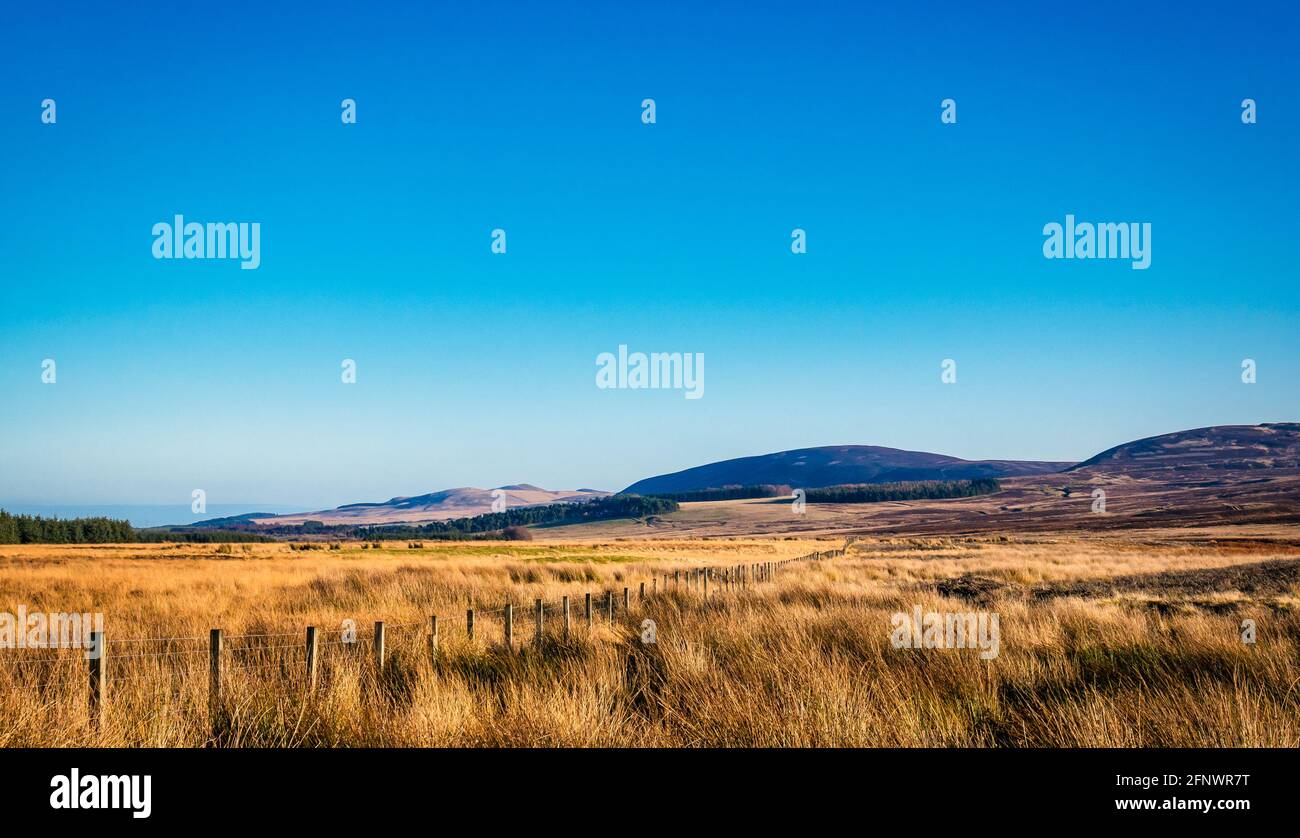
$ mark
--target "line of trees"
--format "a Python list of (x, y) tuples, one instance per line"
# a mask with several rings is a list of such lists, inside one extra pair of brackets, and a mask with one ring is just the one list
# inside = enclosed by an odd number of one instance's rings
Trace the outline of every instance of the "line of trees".
[(806, 501), (812, 503), (864, 503), (890, 501), (940, 499), (968, 497), (993, 493), (1001, 489), (999, 482), (991, 478), (978, 478), (964, 481), (908, 481), (874, 484), (850, 484), (806, 490)]
[(516, 508), (505, 511), (419, 525), (330, 526), (318, 521), (308, 521), (301, 525), (257, 527), (238, 525), (222, 529), (188, 526), (135, 529), (129, 521), (104, 518), (58, 519), (27, 515), (12, 515), (0, 509), (0, 544), (50, 543), (55, 544), (192, 542), (200, 543), (263, 542), (276, 540), (269, 536), (327, 535), (341, 538), (376, 539), (414, 538), (457, 539), (505, 538), (524, 539), (530, 536), (523, 528), (532, 525), (560, 525), (621, 518), (642, 518), (671, 513), (679, 508), (676, 501), (667, 498), (632, 495), (615, 495), (577, 503), (564, 503)]
[(379, 525), (355, 528), (354, 535), (360, 538), (382, 538), (443, 537), (456, 538), (488, 533), (503, 533), (507, 528), (534, 525), (561, 525), (622, 518), (642, 518), (674, 512), (680, 507), (675, 500), (659, 497), (619, 494), (575, 503), (562, 503), (517, 508), (498, 513), (491, 513), (415, 526), (393, 525)]
[(65, 519), (20, 514), (16, 516), (0, 509), (0, 544), (20, 544), (43, 543), (63, 544), (118, 543), (135, 541), (135, 531), (129, 521), (100, 517)]
[(72, 518), (68, 519), (9, 513), (0, 509), (0, 544), (86, 544), (164, 542), (192, 542), (209, 543), (265, 541), (273, 540), (257, 534), (225, 530), (201, 530), (135, 529), (128, 520), (103, 517)]
[(653, 493), (650, 497), (667, 499), (679, 502), (690, 502), (713, 501), (755, 498), (786, 497), (792, 493), (792, 488), (787, 485), (765, 484), (755, 485), (729, 485), (721, 487), (678, 492), (665, 492)]
[(276, 541), (264, 535), (241, 530), (220, 530), (177, 528), (161, 528), (157, 529), (136, 529), (136, 541), (144, 543), (176, 542), (191, 543), (262, 543)]

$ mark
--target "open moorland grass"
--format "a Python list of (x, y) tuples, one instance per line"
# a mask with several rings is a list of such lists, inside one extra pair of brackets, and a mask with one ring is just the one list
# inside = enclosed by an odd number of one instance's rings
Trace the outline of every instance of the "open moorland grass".
[[(738, 590), (711, 582), (707, 601), (699, 589), (663, 586), (662, 575), (681, 569), (782, 561), (844, 543), (803, 539), (635, 540), (527, 543), (386, 543), (383, 548), (297, 551), (286, 545), (17, 546), (0, 548), (0, 610), (103, 611), (109, 638), (107, 704), (98, 729), (87, 712), (86, 662), (77, 650), (0, 649), (0, 746), (259, 746), (1300, 746), (1300, 530), (1277, 527), (1073, 535), (863, 538), (841, 558), (785, 564), (773, 580)], [(985, 661), (976, 649), (894, 649), (890, 616), (917, 606), (936, 612), (987, 611), (999, 614), (1000, 654)], [(208, 712), (208, 629), (226, 632), (224, 700), (213, 725)], [(307, 624), (321, 627), (320, 683), (310, 696), (304, 686), (303, 633)], [(612, 625), (601, 612), (587, 628), (581, 597), (609, 590), (619, 600)], [(375, 619), (387, 624), (387, 664), (376, 673), (370, 643)], [(502, 648), (502, 604), (515, 606), (515, 649)], [(534, 642), (532, 603), (549, 602), (543, 642)], [(573, 629), (565, 639), (555, 604), (567, 594), (573, 603)], [(428, 616), (441, 617), (436, 661), (428, 648)], [(346, 618), (358, 625), (355, 647), (339, 642)], [(1258, 626), (1256, 643), (1243, 643), (1240, 624), (1250, 618)], [(476, 638), (465, 637), (465, 609), (476, 607)], [(656, 622), (656, 643), (642, 643), (643, 620)], [(641, 602), (638, 583), (658, 579), (657, 591)], [(630, 614), (620, 605), (624, 586), (632, 589)]]

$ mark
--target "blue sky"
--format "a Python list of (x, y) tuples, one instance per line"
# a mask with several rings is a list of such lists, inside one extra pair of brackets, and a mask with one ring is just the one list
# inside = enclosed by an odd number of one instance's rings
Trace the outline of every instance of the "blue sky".
[[(1296, 208), (1300, 14), (1280, 4), (1225, 3), (1173, 12), (1097, 2), (1068, 17), (1030, 2), (983, 12), (958, 3), (875, 8), (751, 3), (707, 4), (225, 4), (201, 10), (145, 2), (109, 12), (88, 3), (11, 9), (0, 37), (0, 157), (4, 162), (0, 234), (0, 503), (186, 503), (196, 487), (213, 503), (325, 506), (468, 485), (620, 488), (642, 477), (725, 458), (814, 445), (876, 444), (976, 458), (1080, 459), (1122, 441), (1195, 426), (1300, 419)], [(1072, 213), (1081, 220), (1152, 223), (1152, 267), (1134, 272), (1125, 261), (1050, 261), (1042, 257), (1042, 226)], [(260, 222), (261, 268), (244, 271), (231, 261), (153, 260), (151, 226), (179, 212), (191, 220)], [(705, 398), (686, 401), (680, 391), (596, 389), (595, 356), (618, 348), (705, 354)], [(957, 125), (940, 124), (941, 99), (957, 100)], [(1240, 101), (1258, 100), (1258, 124), (1242, 125)], [(808, 230), (808, 253), (790, 253), (792, 228)], [(341, 99), (357, 100), (358, 124), (340, 123)], [(1241, 359), (1258, 361), (1258, 384), (1241, 384)], [(508, 253), (490, 253), (490, 230), (507, 230)], [(940, 384), (942, 359), (958, 361), (958, 383)], [(343, 358), (357, 360), (357, 384), (339, 382)], [(57, 100), (57, 124), (41, 124), (43, 98)], [(41, 383), (42, 359), (57, 360), (58, 383)], [(642, 124), (640, 102), (656, 99), (657, 124)]]

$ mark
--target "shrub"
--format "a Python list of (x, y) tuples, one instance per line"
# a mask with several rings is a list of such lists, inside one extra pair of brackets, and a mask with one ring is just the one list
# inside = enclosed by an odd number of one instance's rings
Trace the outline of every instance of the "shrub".
[(502, 536), (505, 540), (518, 541), (529, 541), (533, 540), (533, 534), (529, 529), (523, 526), (515, 525), (506, 527), (502, 531)]

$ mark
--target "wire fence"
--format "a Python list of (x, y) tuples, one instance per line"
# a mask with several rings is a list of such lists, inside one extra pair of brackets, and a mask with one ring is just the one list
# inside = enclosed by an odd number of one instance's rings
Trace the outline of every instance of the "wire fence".
[(217, 628), (204, 635), (109, 638), (102, 632), (90, 632), (90, 644), (61, 648), (6, 649), (0, 656), (0, 674), (41, 692), (74, 684), (79, 669), (87, 680), (92, 721), (98, 722), (108, 685), (160, 680), (170, 674), (173, 682), (204, 676), (202, 661), (206, 656), (210, 708), (219, 705), (224, 681), (235, 673), (303, 679), (310, 690), (326, 670), (324, 656), (333, 665), (371, 666), (378, 674), (384, 673), (392, 641), (422, 643), (436, 662), (440, 640), (450, 630), (471, 641), (493, 643), (512, 652), (527, 644), (518, 628), (530, 623), (532, 644), (541, 644), (558, 635), (566, 639), (581, 626), (590, 629), (598, 623), (612, 626), (618, 617), (631, 618), (635, 605), (641, 614), (660, 597), (670, 595), (698, 596), (703, 603), (730, 594), (741, 595), (776, 578), (785, 568), (800, 562), (821, 561), (843, 556), (856, 539), (847, 539), (843, 547), (779, 561), (677, 569), (613, 589), (542, 598), (518, 606), (514, 602), (488, 608), (466, 607), (463, 617), (433, 614), (426, 620), (403, 622), (375, 621), (370, 630), (360, 630), (350, 619), (331, 632), (312, 625), (296, 631), (260, 631), (228, 636)]

